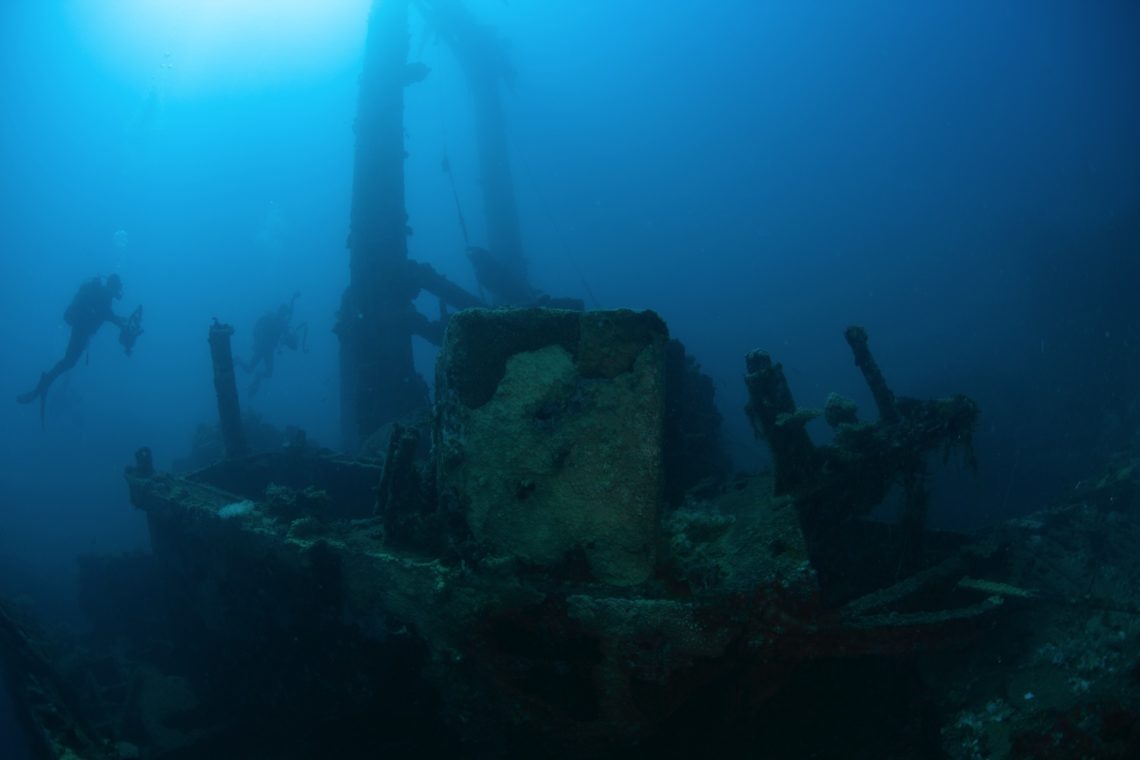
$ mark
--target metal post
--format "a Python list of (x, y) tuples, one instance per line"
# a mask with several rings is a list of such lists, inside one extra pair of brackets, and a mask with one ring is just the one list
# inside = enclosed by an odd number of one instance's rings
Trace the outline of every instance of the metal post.
[(226, 456), (230, 459), (247, 455), (249, 451), (241, 421), (241, 414), (231, 348), (232, 326), (220, 323), (215, 319), (209, 330), (208, 341), (210, 347), (214, 378), (221, 428)]

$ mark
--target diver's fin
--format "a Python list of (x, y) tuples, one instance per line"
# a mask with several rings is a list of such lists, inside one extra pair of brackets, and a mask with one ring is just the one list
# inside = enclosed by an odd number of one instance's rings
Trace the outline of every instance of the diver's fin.
[(29, 404), (37, 398), (42, 396), (46, 389), (46, 373), (41, 373), (40, 379), (33, 390), (17, 395), (17, 402), (21, 404)]

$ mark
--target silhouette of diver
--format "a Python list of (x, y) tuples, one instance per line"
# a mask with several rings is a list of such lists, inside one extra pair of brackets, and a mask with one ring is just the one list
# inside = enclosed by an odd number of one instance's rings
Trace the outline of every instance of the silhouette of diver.
[(104, 281), (98, 276), (84, 283), (76, 293), (64, 314), (64, 319), (72, 329), (64, 356), (47, 372), (42, 373), (35, 388), (16, 397), (18, 403), (27, 404), (39, 399), (42, 425), (47, 393), (53, 382), (62, 374), (73, 368), (85, 351), (90, 340), (98, 331), (104, 322), (110, 322), (120, 328), (119, 341), (129, 356), (137, 339), (143, 332), (141, 326), (142, 306), (137, 307), (129, 317), (122, 317), (114, 313), (111, 302), (122, 298), (122, 282), (117, 274), (112, 274)]
[(262, 380), (271, 377), (274, 369), (275, 355), (282, 345), (294, 350), (300, 346), (302, 351), (307, 353), (307, 324), (303, 323), (295, 327), (291, 326), (295, 302), (301, 294), (295, 292), (288, 303), (283, 304), (274, 311), (266, 312), (255, 324), (253, 334), (253, 357), (248, 361), (238, 360), (240, 365), (247, 372), (254, 373), (255, 377), (249, 389), (250, 396), (256, 394)]

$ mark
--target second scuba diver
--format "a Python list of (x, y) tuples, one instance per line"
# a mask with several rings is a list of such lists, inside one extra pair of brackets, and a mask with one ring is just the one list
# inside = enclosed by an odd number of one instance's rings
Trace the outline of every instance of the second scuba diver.
[(296, 351), (300, 345), (302, 352), (307, 352), (307, 324), (303, 323), (295, 327), (291, 325), (295, 302), (300, 294), (295, 292), (288, 303), (283, 304), (274, 311), (267, 312), (255, 322), (253, 334), (253, 355), (249, 361), (238, 360), (244, 370), (254, 374), (254, 379), (249, 389), (250, 396), (256, 394), (262, 380), (271, 377), (273, 373), (276, 354), (282, 345)]

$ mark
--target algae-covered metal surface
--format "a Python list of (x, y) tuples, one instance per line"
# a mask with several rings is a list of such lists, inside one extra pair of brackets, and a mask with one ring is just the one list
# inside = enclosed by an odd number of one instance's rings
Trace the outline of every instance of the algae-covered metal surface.
[[(439, 490), (462, 510), (474, 538), (490, 551), (545, 567), (565, 561), (573, 552), (581, 555), (593, 577), (605, 583), (634, 586), (647, 580), (653, 572), (663, 481), (666, 329), (652, 312), (566, 312), (543, 310), (494, 313), (471, 310), (454, 316), (440, 362), (437, 443), (440, 449)], [(492, 363), (481, 355), (489, 342), (508, 356)], [(511, 323), (524, 320), (534, 326), (529, 330), (516, 330)]]
[[(1140, 579), (1136, 468), (1131, 459), (1051, 509), (971, 538), (865, 519), (866, 489), (822, 510), (821, 493), (842, 499), (845, 471), (827, 465), (850, 456), (869, 456), (920, 424), (924, 449), (937, 447), (935, 416), (969, 407), (924, 402), (922, 419), (909, 422), (911, 399), (893, 420), (858, 422), (851, 412), (833, 415), (848, 433), (818, 452), (805, 444), (789, 466), (825, 469), (781, 494), (780, 473), (730, 476), (668, 504), (662, 489), (662, 462), (671, 443), (663, 423), (665, 326), (650, 312), (577, 313), (537, 309), (476, 311), (455, 316), (439, 365), (439, 397), (432, 415), (392, 427), (386, 458), (352, 459), (310, 445), (297, 435), (284, 448), (226, 460), (182, 476), (155, 471), (147, 449), (125, 473), (132, 501), (151, 526), (152, 554), (85, 559), (80, 594), (92, 631), (63, 659), (37, 646), (13, 616), (0, 617), (9, 680), (49, 757), (346, 757), (366, 746), (378, 755), (599, 757), (738, 752), (770, 743), (835, 754), (866, 725), (881, 725), (877, 738), (860, 740), (892, 757), (920, 750), (950, 757), (1058, 757), (1055, 746), (1085, 746), (1087, 756), (1127, 757), (1135, 739), (1138, 614), (1133, 591)], [(808, 737), (782, 715), (802, 715), (821, 699), (847, 700), (847, 717)], [(789, 392), (783, 392), (785, 425), (801, 424)], [(843, 513), (842, 542), (820, 517)], [(756, 399), (751, 412), (777, 420)], [(920, 463), (895, 453), (905, 472)]]

